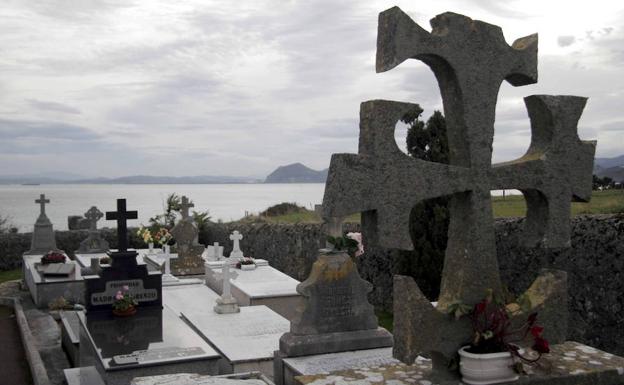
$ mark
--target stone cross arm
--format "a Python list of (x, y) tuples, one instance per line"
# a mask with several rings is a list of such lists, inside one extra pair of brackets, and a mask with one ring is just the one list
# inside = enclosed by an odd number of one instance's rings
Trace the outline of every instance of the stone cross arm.
[[(398, 7), (393, 7), (379, 14), (376, 66), (377, 73), (390, 70), (409, 58), (417, 58), (430, 65), (437, 61), (447, 61), (455, 71), (467, 74), (476, 70), (481, 74), (491, 72), (493, 68), (514, 86), (530, 84), (537, 82), (537, 35), (531, 35), (518, 39), (510, 46), (506, 42), (500, 27), (451, 12), (442, 13), (431, 20), (432, 32), (428, 32), (417, 24)], [(478, 67), (464, 65), (469, 62), (463, 52), (470, 51), (471, 60), (477, 60)]]
[[(332, 156), (323, 205), (323, 217), (345, 216), (356, 212), (375, 211), (379, 241), (382, 246), (405, 249), (413, 249), (409, 233), (409, 216), (412, 207), (422, 200), (469, 191), (514, 188), (522, 190), (528, 205), (526, 241), (534, 244), (546, 239), (545, 246), (560, 247), (569, 243), (569, 226), (562, 221), (569, 220), (570, 199), (588, 199), (591, 193), (592, 163), (596, 143), (580, 141), (576, 133), (576, 125), (584, 104), (585, 98), (538, 95), (526, 98), (533, 134), (532, 144), (526, 156), (514, 161), (482, 168), (466, 167), (429, 162), (407, 156), (397, 146), (394, 137), (395, 125), (415, 104), (378, 100), (361, 103), (359, 154), (336, 154)], [(546, 215), (540, 214), (543, 208), (547, 208)]]
[(40, 215), (45, 215), (45, 205), (48, 203), (50, 203), (50, 200), (45, 198), (45, 194), (40, 194), (40, 198), (34, 201), (39, 204), (40, 204)]

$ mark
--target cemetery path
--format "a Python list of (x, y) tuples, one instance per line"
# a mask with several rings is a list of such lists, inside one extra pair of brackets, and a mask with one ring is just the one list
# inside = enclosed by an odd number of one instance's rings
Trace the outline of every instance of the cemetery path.
[(28, 385), (32, 384), (32, 380), (28, 364), (22, 344), (20, 334), (12, 307), (0, 306), (0, 362), (2, 362), (2, 367), (0, 371), (0, 382), (7, 380), (12, 384), (20, 385), (23, 384)]

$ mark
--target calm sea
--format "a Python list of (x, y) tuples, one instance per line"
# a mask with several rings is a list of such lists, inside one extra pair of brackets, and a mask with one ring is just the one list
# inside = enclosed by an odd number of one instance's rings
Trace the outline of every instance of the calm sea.
[[(257, 213), (272, 205), (283, 202), (295, 202), (310, 209), (322, 202), (325, 184), (245, 184), (143, 185), (38, 185), (34, 186), (12, 185), (0, 185), (0, 216), (7, 217), (12, 225), (19, 228), (20, 232), (32, 231), (33, 225), (39, 213), (39, 205), (34, 202), (43, 192), (52, 202), (46, 206), (46, 213), (57, 230), (66, 230), (68, 215), (83, 215), (91, 206), (96, 205), (102, 212), (115, 210), (117, 198), (126, 198), (128, 210), (138, 210), (139, 220), (129, 221), (129, 225), (147, 224), (149, 218), (163, 212), (165, 198), (172, 193), (188, 196), (195, 204), (194, 210), (201, 211), (208, 210), (213, 220), (229, 221), (242, 218), (246, 212)], [(115, 227), (115, 223), (102, 220), (97, 223), (99, 227)]]

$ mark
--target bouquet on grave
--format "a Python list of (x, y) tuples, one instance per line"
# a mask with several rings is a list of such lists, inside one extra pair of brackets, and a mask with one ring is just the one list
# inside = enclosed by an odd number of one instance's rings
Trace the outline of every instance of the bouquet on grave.
[(171, 234), (167, 228), (161, 227), (153, 236), (153, 238), (156, 242), (162, 246), (169, 244), (169, 243), (173, 238), (172, 234)]
[(113, 310), (119, 312), (126, 312), (132, 309), (139, 303), (131, 297), (129, 293), (129, 287), (126, 285), (122, 287), (122, 290), (118, 291), (115, 296), (115, 299), (112, 305)]
[(41, 264), (63, 263), (65, 263), (66, 259), (66, 257), (63, 253), (56, 251), (50, 251), (44, 255), (41, 259)]
[(137, 232), (137, 235), (142, 239), (145, 244), (153, 243), (154, 242), (154, 238), (150, 230), (142, 225), (141, 226)]
[(236, 268), (241, 269), (242, 265), (254, 265), (255, 263), (255, 262), (254, 258), (250, 257), (244, 257), (240, 259), (239, 260), (236, 265)]
[(364, 249), (362, 241), (362, 237), (361, 233), (357, 232), (351, 232), (339, 237), (328, 236), (327, 239), (328, 242), (333, 245), (334, 250), (347, 252), (352, 258), (358, 257), (364, 253)]
[[(466, 315), (470, 318), (473, 334), (471, 342), (467, 352), (477, 354), (482, 354), (504, 352), (510, 352), (512, 356), (519, 358), (523, 363), (535, 363), (541, 358), (542, 354), (549, 353), (549, 343), (542, 335), (544, 328), (537, 324), (537, 312), (530, 313), (523, 323), (513, 322), (511, 318), (519, 312), (527, 313), (531, 307), (529, 297), (521, 296), (516, 304), (506, 305), (503, 300), (495, 297), (489, 289), (486, 298), (472, 307), (463, 304), (452, 303), (447, 310), (457, 318)], [(520, 348), (520, 344), (529, 346), (538, 356), (531, 357), (524, 355)]]

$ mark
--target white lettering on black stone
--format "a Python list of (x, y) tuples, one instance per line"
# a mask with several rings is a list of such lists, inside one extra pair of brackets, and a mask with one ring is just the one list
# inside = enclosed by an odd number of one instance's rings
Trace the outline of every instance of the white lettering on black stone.
[(118, 291), (123, 291), (124, 286), (128, 287), (129, 295), (138, 302), (146, 302), (158, 300), (158, 293), (156, 289), (145, 289), (143, 286), (143, 281), (139, 279), (134, 280), (114, 281), (107, 282), (105, 292), (93, 293), (91, 296), (91, 305), (108, 305), (114, 303), (116, 295)]

